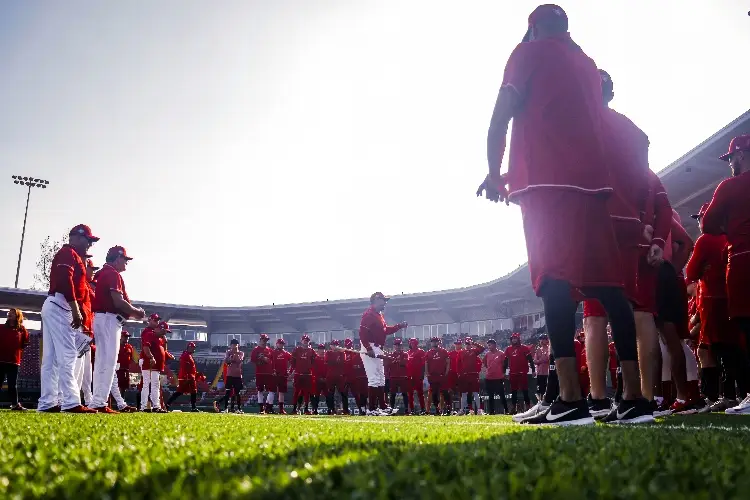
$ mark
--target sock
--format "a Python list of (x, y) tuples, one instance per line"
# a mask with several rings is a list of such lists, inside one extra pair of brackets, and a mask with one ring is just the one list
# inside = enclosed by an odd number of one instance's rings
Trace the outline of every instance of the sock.
[(192, 409), (196, 409), (197, 399), (197, 393), (191, 393), (191, 405)]
[(375, 410), (376, 399), (376, 395), (375, 388), (373, 387), (369, 387), (368, 385), (368, 392), (367, 397), (368, 395), (369, 404), (368, 408), (371, 412)]
[(421, 411), (425, 411), (425, 402), (424, 395), (423, 391), (419, 391), (418, 394), (418, 395), (420, 406)]
[(396, 397), (396, 392), (391, 392), (390, 395), (390, 405), (391, 407), (395, 407)]

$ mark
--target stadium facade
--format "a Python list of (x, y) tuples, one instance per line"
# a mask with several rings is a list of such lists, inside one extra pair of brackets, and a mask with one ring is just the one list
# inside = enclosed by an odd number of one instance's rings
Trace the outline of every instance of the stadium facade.
[[(225, 346), (235, 337), (243, 344), (256, 342), (260, 333), (268, 333), (273, 341), (282, 336), (292, 344), (304, 333), (310, 334), (316, 343), (356, 336), (360, 316), (369, 303), (365, 298), (307, 303), (250, 307), (210, 307), (136, 302), (150, 312), (157, 312), (175, 326), (174, 341), (195, 340), (215, 346)], [(528, 267), (524, 265), (503, 277), (487, 283), (458, 289), (393, 296), (386, 313), (387, 320), (393, 323), (406, 320), (411, 326), (400, 335), (422, 339), (438, 336), (465, 334), (483, 336), (498, 330), (529, 329), (543, 324), (542, 303), (531, 290)], [(717, 158), (725, 152), (732, 137), (750, 132), (750, 109), (677, 160), (659, 172), (673, 206), (679, 213), (686, 228), (695, 237), (699, 229), (689, 215), (696, 213), (702, 204), (709, 200), (718, 183), (729, 175), (727, 164)], [(37, 320), (46, 294), (40, 291), (0, 288), (0, 308), (20, 307), (32, 321)], [(138, 338), (143, 325), (133, 323), (127, 329)]]

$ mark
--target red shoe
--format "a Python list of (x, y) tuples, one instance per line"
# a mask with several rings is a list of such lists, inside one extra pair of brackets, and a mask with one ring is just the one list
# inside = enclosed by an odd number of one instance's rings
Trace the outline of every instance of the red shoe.
[(102, 406), (104, 407), (94, 408), (93, 410), (98, 413), (111, 414), (119, 414), (120, 412), (113, 410), (107, 406)]
[(312, 415), (312, 413), (308, 410), (304, 412), (304, 415)]
[(700, 405), (701, 401), (693, 399), (684, 402), (677, 400), (674, 402), (670, 408), (673, 414), (689, 415), (698, 413), (699, 409), (703, 406), (705, 406), (704, 402), (702, 406)]
[(125, 407), (118, 410), (119, 412), (124, 413), (133, 413), (137, 412), (137, 409), (135, 407), (129, 406), (125, 406)]
[(82, 414), (93, 414), (97, 413), (97, 410), (81, 405), (79, 405), (67, 410), (66, 410), (61, 411), (65, 413)]
[(280, 415), (287, 415), (287, 413), (284, 408), (280, 409), (279, 414)]
[(37, 411), (48, 413), (57, 413), (61, 412), (61, 406), (57, 405), (59, 406), (54, 406), (44, 410), (39, 410)]

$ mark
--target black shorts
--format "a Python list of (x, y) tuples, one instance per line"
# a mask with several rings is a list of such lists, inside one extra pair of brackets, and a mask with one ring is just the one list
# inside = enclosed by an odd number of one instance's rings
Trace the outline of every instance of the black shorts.
[(227, 376), (226, 380), (225, 389), (228, 390), (234, 390), (237, 394), (244, 389), (243, 385), (243, 381), (242, 377)]
[(689, 335), (689, 324), (688, 301), (687, 291), (684, 279), (680, 278), (672, 264), (668, 262), (664, 262), (659, 268), (658, 275), (656, 296), (657, 306), (657, 326), (666, 323), (672, 323), (676, 325), (680, 338), (687, 338)]
[(504, 394), (504, 379), (485, 379), (486, 390), (488, 394)]

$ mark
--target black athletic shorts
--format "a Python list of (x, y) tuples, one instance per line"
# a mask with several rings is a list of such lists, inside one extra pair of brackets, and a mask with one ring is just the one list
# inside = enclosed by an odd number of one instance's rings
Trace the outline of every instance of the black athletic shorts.
[(660, 266), (658, 274), (656, 299), (657, 301), (657, 313), (656, 320), (658, 325), (665, 323), (672, 323), (676, 325), (680, 338), (685, 338), (689, 337), (689, 324), (688, 299), (686, 286), (684, 279), (680, 278), (670, 262), (665, 262)]
[(244, 389), (243, 385), (243, 381), (242, 377), (227, 376), (226, 380), (225, 389), (228, 390), (234, 390), (236, 394), (237, 394)]
[(504, 394), (504, 385), (505, 379), (485, 379), (485, 382), (487, 393), (498, 394)]
[(537, 375), (537, 391), (535, 391), (539, 394), (545, 394), (548, 382), (548, 375)]

